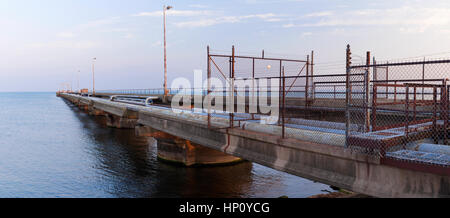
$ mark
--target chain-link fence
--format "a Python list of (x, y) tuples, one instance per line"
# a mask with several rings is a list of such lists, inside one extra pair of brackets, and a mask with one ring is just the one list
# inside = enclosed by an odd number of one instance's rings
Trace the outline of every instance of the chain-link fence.
[[(448, 130), (449, 92), (447, 84), (450, 70), (450, 60), (441, 60), (401, 62), (370, 63), (370, 52), (367, 56), (367, 63), (363, 65), (350, 65), (351, 55), (349, 48), (347, 52), (348, 58), (347, 72), (349, 80), (346, 86), (349, 92), (347, 102), (347, 126), (358, 125), (357, 132), (347, 128), (347, 146), (356, 151), (378, 156), (385, 160), (398, 160), (416, 163), (433, 163), (448, 166), (450, 162), (450, 158), (443, 152), (435, 152), (448, 143)], [(434, 152), (424, 152), (424, 146), (428, 149), (435, 149)]]
[[(236, 55), (233, 47), (231, 55), (215, 54), (211, 53), (208, 47), (208, 83), (207, 92), (212, 96), (219, 96), (223, 98), (225, 104), (219, 107), (224, 111), (208, 109), (213, 108), (218, 109), (217, 104), (204, 105), (208, 111), (208, 123), (211, 127), (211, 117), (221, 113), (229, 116), (230, 122), (230, 127), (240, 126), (240, 121), (244, 121), (261, 120), (262, 117), (267, 116), (277, 117), (270, 123), (275, 124), (282, 125), (282, 99), (292, 102), (297, 102), (301, 101), (307, 103), (307, 99), (311, 99), (313, 95), (312, 87), (313, 81), (308, 79), (313, 74), (309, 57), (305, 60), (284, 59), (260, 56), (246, 56)], [(283, 85), (288, 89), (289, 97), (281, 92)]]

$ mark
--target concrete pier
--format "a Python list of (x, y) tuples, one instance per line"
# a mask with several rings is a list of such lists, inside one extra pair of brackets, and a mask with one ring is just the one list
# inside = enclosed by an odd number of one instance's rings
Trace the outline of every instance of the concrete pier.
[[(90, 98), (68, 94), (61, 94), (62, 97), (72, 102), (76, 102), (82, 99), (93, 101), (93, 108), (121, 117), (127, 117), (131, 114), (137, 114), (137, 124), (149, 127), (159, 133), (153, 136), (161, 141), (160, 145), (167, 145), (167, 149), (162, 149), (161, 156), (167, 155), (170, 149), (182, 151), (181, 155), (173, 158), (189, 163), (192, 156), (188, 147), (199, 145), (269, 167), (308, 179), (366, 195), (378, 197), (450, 197), (450, 170), (444, 166), (412, 165), (405, 161), (399, 160), (400, 163), (387, 161), (378, 156), (355, 152), (344, 146), (345, 137), (336, 133), (325, 133), (317, 130), (297, 129), (287, 127), (288, 138), (282, 139), (280, 127), (248, 122), (242, 123), (245, 128), (237, 128), (227, 129), (229, 122), (228, 118), (212, 117), (211, 122), (216, 128), (208, 128), (207, 116), (202, 114), (188, 113), (175, 114), (170, 108), (138, 106), (110, 101), (98, 98)], [(176, 137), (169, 140), (164, 138)]]
[(117, 116), (113, 114), (107, 114), (109, 113), (105, 114), (106, 118), (106, 124), (108, 127), (122, 129), (134, 129), (137, 124), (137, 118), (121, 117)]
[(128, 129), (135, 129), (137, 137), (147, 137), (150, 145), (156, 139), (158, 151), (158, 159), (165, 161), (180, 164), (187, 166), (220, 165), (236, 163), (242, 161), (242, 159), (192, 142), (167, 133), (156, 130), (146, 126), (138, 125), (138, 112), (132, 108), (120, 107), (116, 108), (111, 106), (108, 102), (95, 102), (87, 98), (67, 98), (82, 110), (93, 116), (101, 116), (105, 117), (106, 125), (111, 128)]
[(184, 139), (159, 131), (146, 126), (136, 126), (136, 135), (140, 137), (148, 137), (156, 140), (158, 151), (158, 158), (163, 161), (181, 164), (185, 166), (200, 166), (223, 165), (234, 164), (243, 161), (242, 159), (224, 153), (219, 151), (196, 144)]
[(95, 107), (90, 106), (88, 110), (89, 115), (94, 116), (106, 116), (107, 114), (103, 111), (93, 108)]

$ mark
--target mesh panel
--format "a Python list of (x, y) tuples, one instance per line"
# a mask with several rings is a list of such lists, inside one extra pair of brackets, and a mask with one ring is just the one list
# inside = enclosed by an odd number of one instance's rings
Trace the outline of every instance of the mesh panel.
[[(225, 108), (230, 117), (230, 126), (235, 126), (237, 117), (244, 117), (248, 118), (240, 120), (256, 120), (267, 114), (268, 107), (276, 106), (277, 120), (278, 125), (282, 123), (279, 118), (282, 105), (281, 98), (285, 95), (286, 102), (293, 106), (304, 106), (306, 102), (305, 99), (306, 93), (309, 99), (313, 99), (314, 91), (313, 87), (314, 80), (306, 76), (309, 71), (309, 66), (306, 61), (269, 58), (217, 55), (211, 54), (209, 58), (210, 72), (210, 78), (217, 79), (223, 83), (223, 88), (210, 90), (216, 93), (220, 92), (223, 96), (234, 96), (235, 103), (228, 102), (225, 104), (236, 104), (236, 108)], [(256, 112), (250, 109), (249, 103), (259, 104)], [(283, 84), (281, 78), (285, 78), (284, 83), (287, 92), (280, 92)], [(231, 83), (235, 85), (234, 89), (226, 89), (227, 85), (231, 85)], [(241, 107), (238, 101), (245, 102), (245, 107)], [(261, 102), (261, 97), (267, 98), (266, 102)], [(257, 99), (256, 101), (250, 99), (253, 97)], [(307, 85), (310, 88), (306, 89)], [(241, 125), (238, 122), (237, 126)]]
[[(437, 144), (447, 144), (448, 108), (448, 90), (446, 84), (446, 79), (449, 75), (450, 66), (449, 61), (421, 61), (419, 62), (385, 63), (368, 66), (353, 66), (349, 68), (350, 76), (349, 87), (351, 91), (348, 110), (349, 115), (348, 124), (358, 126), (358, 131), (348, 131), (347, 143), (353, 150), (386, 158), (398, 158), (402, 155), (392, 155), (403, 150), (407, 150), (414, 146), (420, 147), (420, 143), (427, 142)], [(373, 81), (366, 81), (372, 75)], [(420, 158), (415, 162), (421, 162)]]

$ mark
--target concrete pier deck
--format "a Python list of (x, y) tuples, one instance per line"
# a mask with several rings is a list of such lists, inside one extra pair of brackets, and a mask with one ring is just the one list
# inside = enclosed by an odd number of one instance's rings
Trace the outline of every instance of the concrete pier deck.
[[(104, 112), (119, 117), (136, 120), (135, 125), (147, 126), (157, 130), (209, 148), (272, 168), (315, 181), (343, 188), (355, 192), (378, 197), (450, 197), (450, 168), (445, 166), (435, 170), (426, 171), (386, 161), (379, 157), (357, 152), (345, 147), (345, 136), (342, 132), (324, 131), (328, 128), (322, 127), (322, 129), (301, 128), (301, 125), (287, 127), (287, 138), (281, 139), (281, 127), (261, 124), (256, 122), (246, 122), (239, 128), (226, 128), (229, 124), (229, 119), (219, 116), (213, 116), (211, 120), (215, 128), (208, 128), (207, 115), (188, 112), (176, 113), (169, 108), (153, 106), (141, 106), (109, 101), (104, 99), (61, 93), (60, 96), (76, 104), (81, 104)], [(401, 161), (401, 155), (397, 155)]]

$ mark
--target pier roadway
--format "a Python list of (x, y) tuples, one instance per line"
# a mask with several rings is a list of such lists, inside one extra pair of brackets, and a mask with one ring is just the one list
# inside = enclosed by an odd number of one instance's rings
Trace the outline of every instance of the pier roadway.
[[(450, 197), (450, 172), (426, 172), (404, 167), (385, 164), (379, 157), (356, 152), (344, 147), (345, 138), (343, 134), (310, 129), (304, 129), (286, 128), (287, 138), (281, 139), (281, 127), (266, 125), (255, 122), (244, 123), (241, 128), (225, 128), (230, 124), (225, 116), (215, 116), (211, 118), (214, 128), (208, 128), (206, 115), (186, 112), (178, 114), (167, 108), (152, 106), (140, 106), (110, 101), (105, 99), (88, 97), (62, 93), (58, 93), (59, 96), (77, 105), (91, 114), (107, 117), (108, 126), (120, 128), (135, 128), (137, 135), (152, 137), (158, 141), (158, 150), (161, 150), (161, 159), (169, 159), (189, 165), (198, 162), (234, 162), (242, 159), (254, 162), (275, 169), (315, 181), (375, 197)], [(217, 157), (217, 161), (211, 160)]]

